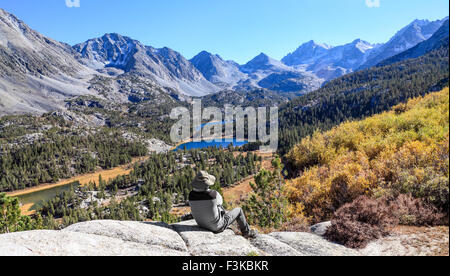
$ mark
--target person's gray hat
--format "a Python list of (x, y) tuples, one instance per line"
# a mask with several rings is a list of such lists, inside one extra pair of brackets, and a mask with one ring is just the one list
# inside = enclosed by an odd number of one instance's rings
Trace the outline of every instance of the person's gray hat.
[(205, 171), (200, 171), (195, 178), (192, 183), (193, 189), (196, 191), (202, 191), (209, 190), (207, 189), (215, 184), (215, 182), (216, 178), (212, 175), (209, 174)]

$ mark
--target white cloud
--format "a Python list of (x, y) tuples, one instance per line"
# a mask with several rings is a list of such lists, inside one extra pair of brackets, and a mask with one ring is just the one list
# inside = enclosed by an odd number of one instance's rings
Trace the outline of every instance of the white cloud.
[(80, 6), (80, 0), (66, 0), (65, 3), (66, 1), (66, 6), (70, 8), (74, 7), (79, 8)]
[(372, 8), (379, 8), (380, 6), (380, 0), (367, 0), (365, 1), (367, 6), (367, 7)]

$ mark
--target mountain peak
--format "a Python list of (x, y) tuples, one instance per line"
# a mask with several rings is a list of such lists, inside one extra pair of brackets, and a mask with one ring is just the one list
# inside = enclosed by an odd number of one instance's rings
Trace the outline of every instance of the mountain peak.
[(16, 16), (12, 14), (1, 8), (0, 9), (0, 18), (5, 17), (10, 17), (17, 21), (20, 21)]
[(270, 58), (267, 54), (263, 53), (261, 53), (258, 55), (246, 64), (247, 65), (265, 64), (267, 64), (271, 62), (271, 61), (275, 61), (274, 59)]
[(213, 54), (207, 51), (203, 50), (191, 59), (191, 62), (197, 60), (214, 59), (224, 60), (217, 54)]
[(415, 58), (422, 56), (429, 52), (440, 48), (446, 46), (448, 47), (449, 41), (449, 23), (448, 18), (442, 25), (439, 30), (434, 33), (432, 37), (425, 41), (420, 43), (414, 47), (397, 55), (385, 60), (377, 65), (382, 66), (394, 63), (408, 59)]
[(313, 39), (303, 44), (292, 53), (289, 54), (281, 60), (283, 63), (289, 66), (314, 63), (314, 61), (323, 56), (333, 47), (326, 44), (322, 44), (316, 43)]
[(375, 47), (370, 43), (368, 42), (358, 38), (351, 43), (349, 44), (351, 45), (363, 53), (367, 52), (367, 51), (372, 49)]
[(105, 34), (100, 38), (105, 39), (109, 39), (117, 41), (117, 40), (124, 39), (130, 39), (131, 41), (131, 38), (124, 36), (120, 35), (122, 34), (114, 33), (107, 33)]
[(269, 60), (270, 58), (268, 55), (262, 52), (253, 59), (255, 60)]
[(333, 47), (327, 44), (323, 43), (318, 43), (315, 41), (313, 40), (311, 40), (303, 44), (299, 47), (305, 46), (310, 47), (318, 47), (326, 49), (330, 49), (333, 48)]
[(201, 51), (198, 55), (197, 53), (197, 56), (210, 56), (214, 55), (209, 52), (205, 50)]
[(253, 73), (259, 70), (263, 70), (284, 71), (290, 71), (290, 69), (292, 69), (285, 65), (281, 62), (270, 57), (266, 54), (264, 53), (260, 53), (259, 55), (254, 58), (246, 64), (242, 66), (241, 67), (241, 71), (245, 72), (246, 73)]
[(81, 54), (80, 61), (91, 68), (97, 70), (104, 70), (108, 68), (113, 68), (122, 70), (126, 73), (133, 73), (148, 78), (165, 87), (173, 88), (184, 94), (194, 96), (201, 96), (207, 94), (216, 92), (218, 88), (206, 80), (198, 70), (186, 59), (179, 53), (167, 47), (158, 49), (145, 45), (138, 41), (116, 33), (108, 33), (99, 38), (92, 39), (80, 44), (73, 46), (74, 50)]
[(190, 61), (198, 71), (200, 71), (205, 78), (209, 81), (223, 88), (229, 88), (235, 86), (240, 81), (246, 77), (244, 74), (239, 71), (239, 65), (232, 61), (224, 61), (219, 55), (210, 53), (206, 51), (202, 51), (190, 60)]
[(31, 36), (35, 36), (37, 37), (41, 35), (34, 31), (30, 29), (28, 25), (14, 15), (0, 8), (0, 43), (5, 40), (9, 37), (11, 38), (14, 36), (27, 36), (27, 35)]
[(408, 25), (424, 25), (430, 23), (430, 21), (426, 19), (416, 19), (411, 23)]
[(387, 59), (410, 49), (414, 47), (420, 43), (431, 38), (436, 31), (441, 27), (444, 21), (440, 20), (433, 21), (416, 19), (396, 33), (387, 43), (377, 49), (372, 56), (370, 56), (366, 63), (364, 63), (359, 69), (364, 69), (373, 66)]

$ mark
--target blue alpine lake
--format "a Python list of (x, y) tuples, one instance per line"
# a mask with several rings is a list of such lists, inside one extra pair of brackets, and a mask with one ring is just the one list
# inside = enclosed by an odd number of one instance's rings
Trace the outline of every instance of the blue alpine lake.
[(234, 138), (234, 139), (212, 140), (208, 141), (194, 142), (190, 142), (179, 145), (174, 151), (182, 150), (186, 149), (186, 150), (207, 148), (209, 147), (226, 148), (231, 144), (235, 147), (239, 147), (249, 143), (246, 141), (238, 141), (238, 140)]

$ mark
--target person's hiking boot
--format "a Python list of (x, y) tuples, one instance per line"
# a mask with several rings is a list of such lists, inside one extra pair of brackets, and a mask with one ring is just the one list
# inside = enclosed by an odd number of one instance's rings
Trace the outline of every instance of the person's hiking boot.
[(247, 232), (243, 233), (243, 237), (249, 239), (253, 239), (257, 237), (258, 233), (258, 231), (256, 230), (250, 230)]

